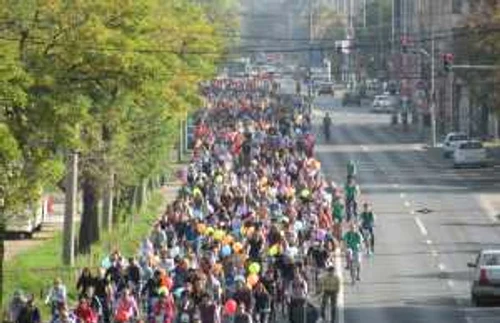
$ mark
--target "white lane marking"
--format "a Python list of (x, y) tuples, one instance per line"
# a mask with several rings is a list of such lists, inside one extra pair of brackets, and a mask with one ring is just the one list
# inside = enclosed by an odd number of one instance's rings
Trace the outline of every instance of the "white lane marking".
[(446, 268), (444, 264), (440, 263), (439, 262), (438, 267), (441, 272), (444, 272)]
[(406, 196), (406, 194), (404, 193), (400, 193), (400, 198), (405, 198)]
[(455, 286), (453, 281), (452, 280), (448, 280), (447, 283), (450, 288), (453, 288)]
[(416, 212), (413, 210), (411, 210), (410, 213), (411, 215), (415, 215)]
[(431, 255), (434, 257), (438, 257), (438, 252), (437, 251), (433, 249), (432, 251), (431, 249)]
[(426, 239), (426, 243), (429, 245), (433, 244), (432, 243), (432, 240), (428, 239), (427, 241)]
[(366, 146), (362, 145), (361, 148), (363, 151), (367, 151), (370, 149)]
[(401, 186), (399, 184), (395, 183), (396, 184), (392, 184), (393, 188), (398, 188)]
[(409, 201), (405, 201), (404, 204), (406, 207), (410, 207), (410, 205), (411, 205)]
[(428, 233), (426, 228), (425, 227), (423, 223), (420, 219), (419, 217), (415, 217), (414, 219), (421, 232), (422, 235), (427, 236)]
[(339, 291), (337, 295), (337, 313), (338, 323), (344, 323), (344, 297), (343, 276), (343, 269), (341, 261), (341, 255), (340, 250), (337, 250), (335, 260), (335, 267), (337, 268), (338, 276), (339, 274), (340, 286)]

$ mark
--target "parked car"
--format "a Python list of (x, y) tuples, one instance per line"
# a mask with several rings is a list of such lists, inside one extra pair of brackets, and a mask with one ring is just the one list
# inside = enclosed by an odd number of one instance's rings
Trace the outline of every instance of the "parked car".
[(396, 108), (395, 99), (388, 95), (376, 95), (372, 103), (372, 106), (371, 111), (375, 113), (390, 113), (394, 112)]
[(482, 250), (477, 256), (475, 262), (468, 263), (468, 267), (473, 269), (471, 289), (471, 300), (474, 305), (479, 306), (483, 303), (484, 300), (491, 299), (500, 299), (500, 250), (486, 249), (488, 250)]
[(334, 96), (334, 88), (333, 83), (320, 83), (318, 87), (318, 95), (329, 95)]
[(486, 149), (480, 141), (474, 140), (464, 141), (458, 142), (453, 154), (453, 161), (455, 167), (469, 166), (475, 166), (473, 165), (482, 166), (487, 166), (487, 153)]
[(446, 135), (443, 145), (443, 153), (445, 158), (448, 158), (452, 156), (454, 151), (458, 144), (460, 142), (468, 140), (468, 136), (466, 134), (457, 132), (452, 132)]

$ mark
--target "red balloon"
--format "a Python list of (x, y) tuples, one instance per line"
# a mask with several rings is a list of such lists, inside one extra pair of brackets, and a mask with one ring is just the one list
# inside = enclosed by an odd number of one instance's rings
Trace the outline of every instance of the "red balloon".
[(224, 309), (225, 314), (232, 315), (236, 313), (237, 307), (237, 302), (233, 299), (228, 299), (225, 304)]

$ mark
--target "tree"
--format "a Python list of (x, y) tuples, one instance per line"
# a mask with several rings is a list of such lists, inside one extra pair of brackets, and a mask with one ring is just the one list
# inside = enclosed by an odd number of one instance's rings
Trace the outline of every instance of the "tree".
[(391, 23), (386, 23), (392, 20), (392, 14), (391, 1), (387, 0), (369, 2), (366, 7), (366, 27), (359, 24), (356, 29), (356, 48), (363, 63), (363, 68), (369, 78), (377, 78), (385, 72), (388, 55), (391, 47), (390, 43), (392, 30)]
[[(500, 24), (500, 8), (496, 1), (488, 0), (481, 3), (471, 2), (470, 14), (466, 16), (461, 26), (455, 30), (455, 34), (452, 51), (454, 55), (455, 64), (474, 65), (500, 65), (499, 52), (500, 54), (499, 34), (497, 29)], [(471, 135), (481, 136), (487, 134), (487, 118), (483, 117), (488, 115), (491, 110), (500, 114), (500, 96), (497, 94), (500, 89), (499, 85), (500, 73), (496, 70), (490, 70), (468, 69), (464, 70), (458, 69), (454, 71), (455, 77), (463, 80), (469, 89), (472, 106), (482, 110), (473, 112), (473, 116), (474, 122), (478, 125), (477, 132)]]
[(21, 150), (29, 161), (26, 166), (36, 183), (43, 185), (60, 181), (65, 152), (76, 149), (80, 155), (80, 181), (84, 203), (79, 238), (79, 251), (89, 253), (91, 244), (99, 239), (99, 219), (97, 206), (110, 171), (114, 173), (120, 188), (139, 185), (160, 172), (168, 155), (168, 148), (174, 139), (174, 126), (187, 110), (199, 104), (197, 86), (199, 81), (212, 75), (222, 50), (222, 39), (214, 25), (210, 23), (203, 8), (187, 0), (172, 1), (148, 0), (83, 0), (75, 1), (61, 0), (25, 1), (1, 0), (2, 12), (1, 21), (6, 22), (0, 32), (1, 38), (8, 39), (7, 46), (17, 55), (17, 63), (29, 76), (32, 82), (21, 87), (25, 102), (8, 105), (6, 122)]

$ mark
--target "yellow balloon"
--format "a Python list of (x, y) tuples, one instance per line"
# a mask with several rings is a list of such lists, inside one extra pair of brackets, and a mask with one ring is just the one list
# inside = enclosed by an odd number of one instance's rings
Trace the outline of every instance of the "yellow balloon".
[(224, 232), (226, 231), (220, 230), (216, 230), (213, 235), (214, 239), (218, 241), (222, 241), (224, 238), (226, 233)]
[(278, 255), (279, 251), (279, 247), (276, 245), (274, 245), (270, 247), (268, 253), (270, 256), (274, 256)]

